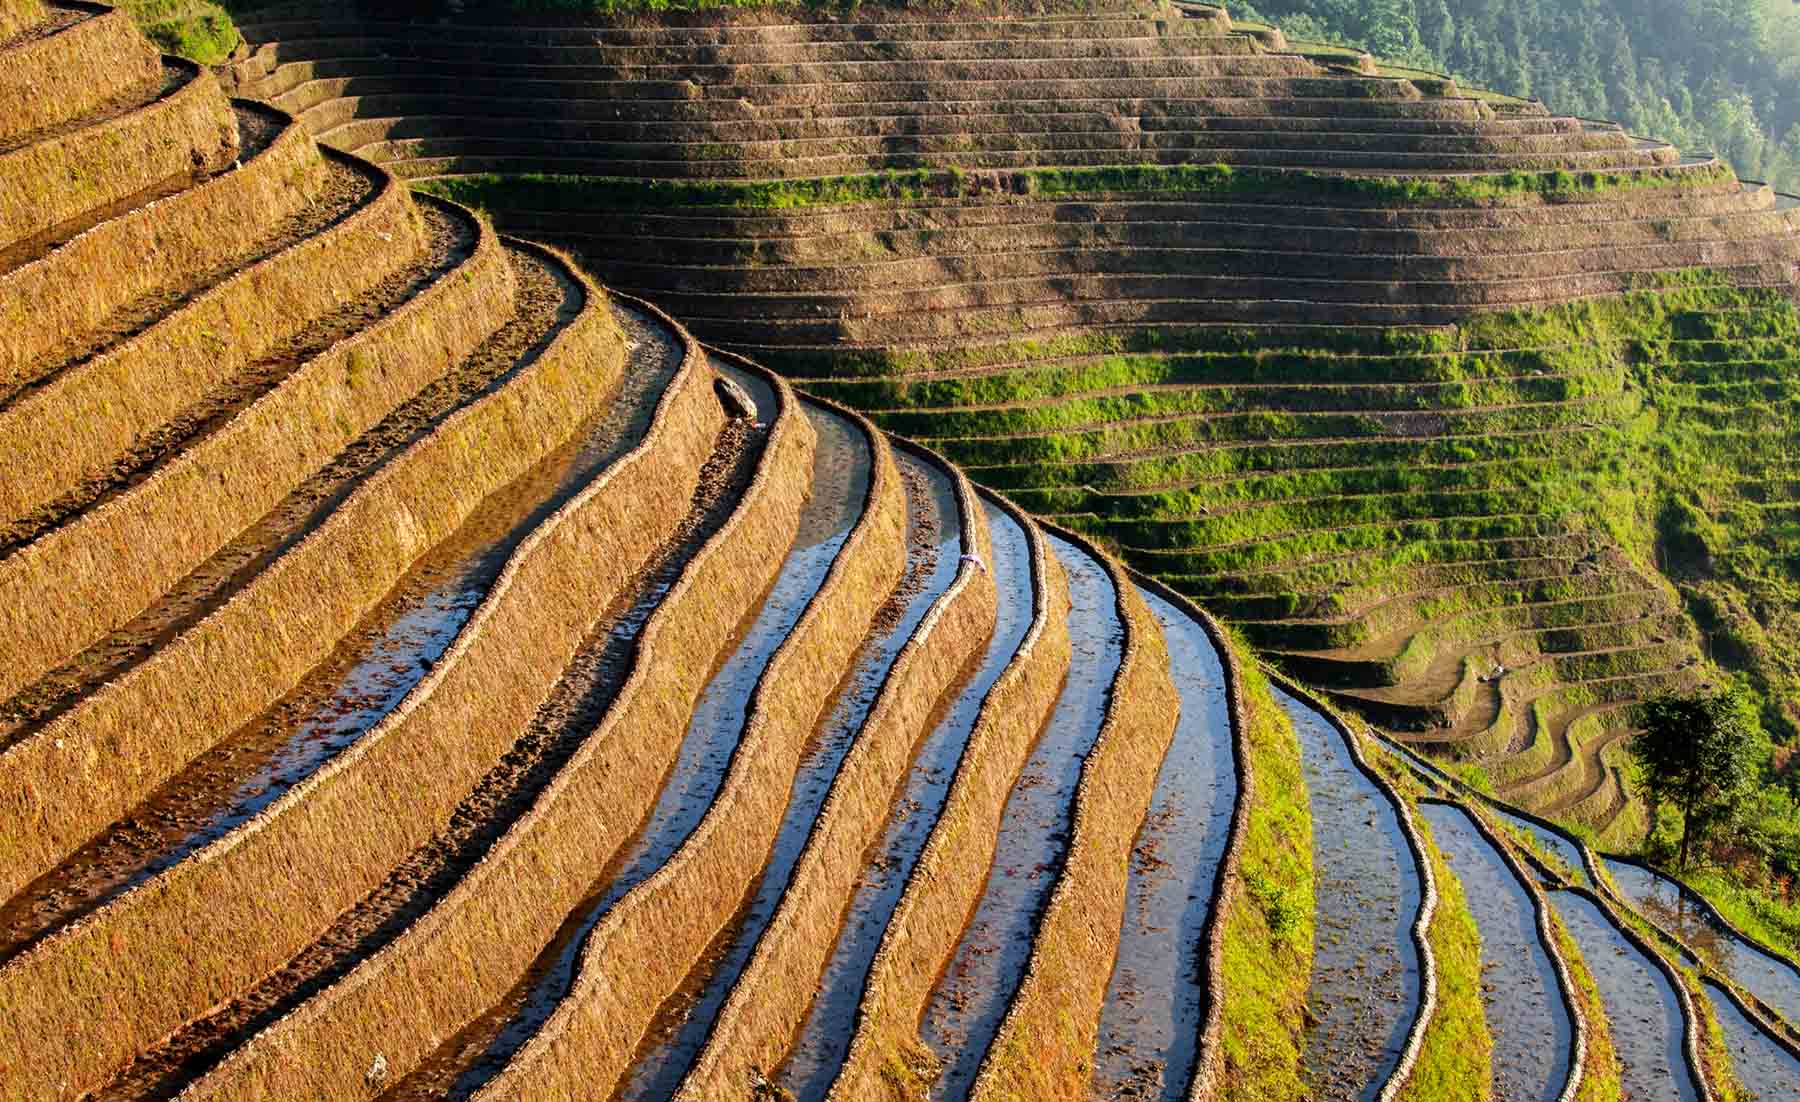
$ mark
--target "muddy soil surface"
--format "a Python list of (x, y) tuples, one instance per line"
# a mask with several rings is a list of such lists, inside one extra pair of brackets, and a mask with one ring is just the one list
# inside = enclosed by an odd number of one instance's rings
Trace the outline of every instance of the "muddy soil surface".
[(1464, 810), (1451, 805), (1426, 802), (1418, 807), (1447, 863), (1460, 882), (1481, 935), (1481, 985), (1487, 1022), (1493, 1039), (1493, 1079), (1496, 1102), (1555, 1102), (1567, 1081), (1573, 1056), (1574, 1024), (1563, 1001), (1555, 967), (1541, 939), (1532, 898), (1501, 855), (1484, 838)]
[(1409, 933), (1423, 903), (1420, 874), (1393, 803), (1356, 765), (1341, 733), (1324, 717), (1293, 697), (1276, 691), (1297, 732), (1313, 815), (1316, 910), (1312, 983), (1308, 1008), (1313, 1021), (1304, 1062), (1321, 1102), (1371, 1102), (1396, 1066), (1419, 1008), (1422, 986), (1418, 953)]
[(212, 174), (205, 171), (184, 172), (157, 182), (141, 191), (104, 205), (95, 207), (42, 230), (33, 236), (0, 246), (0, 274), (7, 273), (39, 259), (95, 226), (204, 182)]
[(618, 1097), (631, 1102), (668, 1102), (703, 1046), (723, 1004), (779, 906), (795, 866), (843, 760), (856, 741), (899, 653), (935, 602), (954, 580), (963, 548), (953, 481), (939, 470), (903, 454), (897, 457), (909, 500), (908, 565), (898, 588), (876, 617), (876, 625), (829, 717), (803, 755), (768, 861), (748, 905), (679, 994), (664, 1006)]
[(1746, 1088), (1761, 1102), (1800, 1099), (1800, 1062), (1785, 1049), (1772, 1041), (1762, 1029), (1743, 1013), (1718, 985), (1708, 982), (1702, 985), (1720, 1026), (1733, 1070)]
[[(319, 235), (363, 208), (376, 193), (381, 181), (379, 174), (339, 160), (327, 159), (323, 185), (312, 201), (293, 214), (269, 227), (269, 232), (247, 248), (220, 256), (209, 268), (189, 274), (122, 304), (92, 329), (75, 335), (42, 358), (27, 374), (27, 381), (9, 391), (0, 388), (0, 409), (150, 328), (241, 270)], [(279, 130), (279, 125), (270, 116), (239, 108), (240, 129)]]
[(1198, 620), (1153, 592), (1139, 590), (1164, 631), (1180, 703), (1179, 723), (1159, 773), (1150, 810), (1134, 844), (1120, 946), (1103, 1009), (1092, 1090), (1101, 1098), (1184, 1100), (1192, 1077), (1203, 1020), (1205, 925), (1212, 908), (1217, 876), (1238, 794), (1230, 714), (1221, 661), (1210, 637)]
[(105, 683), (120, 677), (172, 638), (209, 615), (271, 563), (317, 527), (352, 492), (407, 447), (432, 431), (456, 410), (501, 386), (540, 352), (583, 307), (586, 294), (562, 271), (527, 250), (508, 248), (508, 258), (519, 278), (518, 311), (468, 358), (428, 386), (353, 443), (138, 616), (0, 706), (0, 750), (28, 736)]
[(1065, 861), (1072, 828), (1073, 799), (1083, 766), (1099, 733), (1122, 657), (1124, 634), (1113, 583), (1100, 563), (1071, 543), (1052, 535), (1047, 541), (1068, 575), (1072, 602), (1070, 617), (1072, 656), (1068, 677), (1052, 714), (1007, 801), (999, 827), (995, 857), (979, 904), (928, 1004), (919, 1034), (942, 1068), (932, 1096), (947, 1099), (965, 1098), (1023, 974), (1040, 917)]
[[(587, 900), (575, 909), (523, 978), (503, 1001), (440, 1048), (429, 1061), (381, 1095), (385, 1102), (467, 1097), (498, 1072), (554, 1011), (572, 985), (585, 937), (618, 900), (662, 865), (695, 828), (714, 797), (747, 717), (751, 694), (770, 658), (813, 598), (865, 506), (871, 458), (866, 438), (848, 422), (814, 406), (804, 407), (819, 436), (814, 473), (822, 478), (802, 511), (799, 538), (759, 610), (752, 610), (738, 646), (714, 675), (697, 704), (675, 764), (648, 819), (622, 855), (598, 877)], [(773, 411), (775, 397), (764, 382), (747, 374), (726, 372), (753, 394), (760, 409)]]
[(1029, 544), (1024, 529), (1001, 509), (983, 501), (994, 547), (990, 567), (999, 598), (994, 633), (972, 679), (924, 742), (904, 782), (893, 815), (845, 915), (843, 927), (793, 1051), (776, 1080), (800, 1102), (822, 1102), (845, 1058), (873, 959), (916, 863), (939, 817), (982, 706), (996, 681), (1012, 660), (1032, 624), (1034, 594)]
[[(679, 344), (667, 333), (645, 344), (644, 368), (629, 375), (650, 377), (654, 389), (631, 388), (561, 449), (479, 507), (460, 530), (422, 559), (369, 618), (340, 643), (336, 653), (272, 709), (195, 761), (112, 828), (9, 901), (0, 913), (0, 955), (9, 956), (231, 830), (350, 745), (388, 713), (425, 674), (449, 645), (520, 541), (640, 437), (652, 410), (619, 410), (627, 402), (652, 408), (680, 358)], [(369, 442), (371, 461), (393, 452), (468, 397), (498, 384), (543, 347), (557, 322), (580, 309), (579, 288), (542, 266), (527, 275), (533, 307), (509, 340), (498, 336), (469, 361), (462, 399), (453, 384), (441, 381), (437, 408), (388, 426), (393, 432)], [(331, 499), (296, 507), (295, 518), (309, 520), (309, 510), (329, 511)]]
[(1685, 1026), (1677, 996), (1663, 972), (1630, 943), (1589, 899), (1567, 891), (1554, 891), (1549, 897), (1577, 944), (1599, 990), (1622, 1071), (1621, 1082), (1631, 1102), (1696, 1102), (1697, 1094), (1684, 1054)]
[(1640, 912), (1681, 939), (1741, 987), (1794, 1022), (1800, 1022), (1800, 971), (1740, 938), (1712, 917), (1712, 913), (1684, 894), (1676, 882), (1652, 870), (1626, 862), (1603, 857), (1605, 867), (1622, 894)]
[[(677, 530), (596, 623), (533, 720), (531, 728), (461, 802), (444, 830), (405, 860), (381, 886), (335, 922), (323, 937), (278, 973), (217, 1014), (196, 1023), (133, 1065), (101, 1098), (109, 1100), (167, 1098), (253, 1034), (333, 982), (394, 939), (447, 894), (542, 793), (562, 767), (597, 727), (638, 660), (637, 640), (646, 621), (702, 545), (725, 523), (752, 477), (768, 433), (747, 417), (728, 422), (704, 468), (689, 512)], [(670, 349), (659, 346), (646, 349), (642, 372), (655, 375)]]
[(313, 357), (356, 332), (367, 329), (437, 282), (471, 256), (477, 241), (474, 221), (428, 200), (418, 204), (426, 232), (426, 247), (409, 263), (377, 284), (373, 289), (308, 324), (261, 358), (169, 421), (139, 438), (110, 468), (29, 515), (0, 525), (0, 558), (10, 554), (28, 542), (66, 524), (149, 478), (166, 463), (199, 443), (274, 388)]

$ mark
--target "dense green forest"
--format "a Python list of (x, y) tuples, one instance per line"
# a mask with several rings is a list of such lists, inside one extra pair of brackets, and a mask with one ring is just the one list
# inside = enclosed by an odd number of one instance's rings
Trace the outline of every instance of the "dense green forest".
[(1764, 180), (1791, 191), (1800, 190), (1800, 5), (1793, 0), (1256, 0), (1230, 3), (1233, 16), (1277, 22), (1292, 39), (1339, 42), (1361, 46), (1383, 59), (1451, 73), (1476, 85), (1543, 101), (1558, 112), (1619, 121), (1635, 133), (1662, 138), (1689, 150), (1716, 149), (1746, 178)]

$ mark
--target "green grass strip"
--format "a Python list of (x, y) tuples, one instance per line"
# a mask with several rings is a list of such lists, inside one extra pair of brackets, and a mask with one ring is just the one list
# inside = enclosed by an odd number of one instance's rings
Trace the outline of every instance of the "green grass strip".
[[(1003, 171), (1004, 186), (1016, 195), (1056, 197), (1103, 194), (1180, 194), (1204, 197), (1303, 197), (1390, 203), (1478, 206), (1507, 201), (1565, 200), (1619, 191), (1721, 182), (1732, 177), (1724, 166), (1684, 172), (1617, 172), (1521, 171), (1453, 177), (1354, 176), (1308, 171), (1281, 171), (1216, 164), (1028, 168)], [(755, 181), (674, 181), (567, 174), (474, 174), (424, 182), (419, 186), (438, 195), (473, 206), (574, 212), (707, 207), (771, 210), (960, 197), (991, 192), (991, 179), (956, 170), (918, 169), (799, 179)]]
[(1302, 1102), (1313, 1094), (1302, 1073), (1305, 1009), (1311, 981), (1315, 903), (1310, 809), (1297, 740), (1289, 717), (1276, 702), (1247, 645), (1234, 636), (1230, 642), (1238, 658), (1249, 725), (1248, 742), (1254, 798), (1245, 831), (1240, 870), (1243, 888), (1233, 895), (1224, 921), (1222, 978), (1224, 1077), (1219, 1097), (1264, 1102)]

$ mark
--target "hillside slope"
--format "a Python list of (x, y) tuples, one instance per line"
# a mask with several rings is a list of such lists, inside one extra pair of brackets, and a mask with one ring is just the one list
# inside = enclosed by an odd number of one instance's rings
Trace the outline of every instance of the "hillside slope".
[[(1081, 528), (1154, 563), (1160, 524), (1199, 562), (1204, 522), (1088, 501), (1057, 450), (1116, 399), (1170, 395), (1177, 426), (1240, 424), (1280, 441), (1271, 394), (1353, 427), (1415, 425), (1396, 446), (1451, 439), (1435, 410), (1335, 408), (1433, 385), (1380, 375), (1444, 367), (1504, 385), (1473, 416), (1593, 402), (1595, 461), (1547, 484), (1611, 511), (1564, 509), (1539, 558), (1567, 562), (1588, 531), (1615, 533), (1568, 571), (1582, 611), (1614, 602), (1617, 622), (1680, 637), (1682, 621), (1635, 552), (1632, 504), (1653, 461), (1751, 500), (1752, 443), (1735, 450), (1734, 352), (1789, 339), (1779, 291), (1688, 274), (1661, 292), (1559, 307), (1533, 337), (1557, 366), (1550, 398), (1501, 400), (1536, 373), (1487, 371), (1518, 321), (1474, 318), (1451, 330), (1309, 330), (1313, 353), (1266, 357), (1255, 331), (1196, 325), (1106, 360), (1114, 330), (1069, 331), (1058, 360), (1016, 343), (933, 345), (954, 369), (899, 378), (818, 376), (890, 423), (987, 462), (982, 477), (1042, 466), (1011, 493), (1070, 524), (1038, 521), (934, 451), (695, 335), (650, 302), (604, 288), (569, 254), (499, 233), (469, 208), (411, 192), (378, 163), (323, 147), (286, 111), (223, 94), (211, 73), (156, 52), (112, 8), (0, 1), (0, 437), (0, 1099), (746, 1099), (1383, 1098), (1697, 1099), (1791, 1096), (1800, 1080), (1800, 968), (1667, 880), (1477, 793), (1266, 668), (1178, 589), (1130, 569)], [(1168, 576), (1230, 609), (1275, 658), (1314, 670), (1412, 670), (1359, 641), (1357, 624), (1446, 635), (1460, 622), (1420, 597), (1349, 617), (1274, 615), (1288, 589), (1253, 589), (1254, 572), (1183, 564)], [(1557, 647), (1544, 602), (1494, 601), (1572, 700), (1622, 646)], [(1706, 582), (1704, 515), (1663, 520), (1665, 562)], [(1206, 427), (1167, 457), (1204, 466), (1233, 451)], [(1337, 691), (1398, 725), (1410, 704), (1354, 685)], [(1444, 593), (1496, 594), (1441, 561)], [(954, 359), (978, 347), (1026, 351), (1017, 362)], [(1295, 381), (1292, 366), (1381, 374)], [(1295, 508), (1293, 540), (1333, 535)], [(1194, 365), (1241, 377), (1149, 380)], [(1425, 584), (1395, 562), (1370, 585)], [(1704, 440), (1648, 429), (1652, 413)]]
[(864, 409), (883, 427), (931, 440), (984, 483), (1085, 532), (1234, 621), (1293, 673), (1330, 687), (1380, 725), (1455, 758), (1474, 759), (1501, 792), (1629, 845), (1646, 826), (1615, 765), (1631, 702), (1714, 676), (1709, 659), (1750, 674), (1776, 732), (1793, 736), (1784, 478), (1800, 200), (1739, 182), (1717, 161), (1443, 79), (1379, 77), (1348, 60), (1288, 53), (1278, 31), (1238, 29), (1221, 9), (1121, 4), (1095, 11), (944, 20), (887, 8), (796, 23), (779, 10), (568, 26), (443, 26), (422, 37), (402, 23), (278, 12), (245, 20), (254, 51), (232, 71), (241, 90), (285, 107), (319, 136), (582, 254), (609, 282), (655, 299), (709, 340), (758, 356), (810, 389)]

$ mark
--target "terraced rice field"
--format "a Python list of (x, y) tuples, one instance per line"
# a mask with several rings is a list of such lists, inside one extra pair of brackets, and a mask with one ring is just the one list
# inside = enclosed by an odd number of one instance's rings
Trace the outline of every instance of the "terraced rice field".
[[(1647, 823), (1619, 768), (1633, 700), (1712, 677), (1691, 612), (1710, 580), (1642, 557), (1621, 506), (1658, 429), (1769, 554), (1783, 546), (1793, 482), (1760, 451), (1758, 415), (1787, 405), (1793, 206), (1706, 161), (1423, 74), (1351, 73), (1205, 6), (921, 20), (883, 8), (843, 19), (767, 13), (524, 30), (350, 20), (299, 4), (245, 19), (253, 49), (219, 73), (158, 54), (119, 12), (88, 3), (0, 0), (0, 1100), (498, 1099), (1489, 1099), (1548, 1102), (1784, 1096), (1800, 1081), (1800, 969), (1622, 852)], [(1602, 175), (1472, 197), (1449, 184), (1505, 171)], [(1608, 856), (1527, 809), (1585, 825)], [(571, 168), (587, 182), (509, 179)]]
[(1495, 1047), (1493, 1062), (1496, 1095), (1526, 1102), (1556, 1102), (1573, 1076), (1575, 1022), (1563, 967), (1544, 935), (1543, 902), (1522, 874), (1464, 810), (1451, 804), (1427, 804), (1421, 811), (1466, 893), (1481, 934), (1485, 1008)]
[[(1089, 13), (923, 23), (891, 12), (850, 20), (620, 21), (583, 29), (453, 25), (422, 39), (404, 23), (277, 11), (246, 21), (253, 54), (231, 70), (239, 88), (293, 111), (323, 141), (495, 210), (504, 225), (570, 246), (612, 283), (656, 299), (707, 338), (765, 360), (813, 390), (869, 412), (882, 429), (920, 438), (1032, 511), (1117, 546), (1124, 559), (1244, 626), (1252, 641), (1386, 730), (1483, 769), (1506, 798), (1595, 831), (1609, 849), (1631, 849), (1649, 823), (1619, 769), (1633, 703), (1709, 676), (1694, 610), (1743, 603), (1655, 560), (1658, 517), (1624, 504), (1679, 465), (1645, 439), (1647, 414), (1704, 465), (1709, 519), (1746, 523), (1748, 540), (1780, 544), (1782, 489), (1760, 485), (1724, 402), (1786, 402), (1799, 201), (1737, 180), (1715, 160), (1432, 76), (1290, 49), (1278, 33), (1199, 4), (1155, 12), (1126, 4)], [(1788, 677), (1778, 657), (1756, 654), (1757, 676)]]

